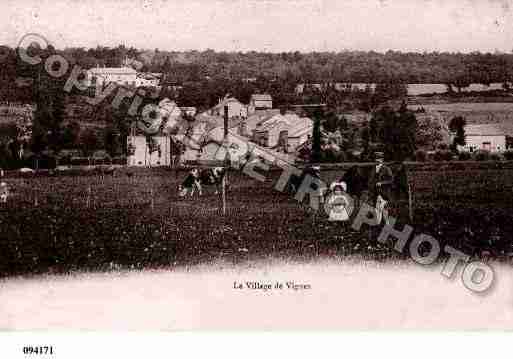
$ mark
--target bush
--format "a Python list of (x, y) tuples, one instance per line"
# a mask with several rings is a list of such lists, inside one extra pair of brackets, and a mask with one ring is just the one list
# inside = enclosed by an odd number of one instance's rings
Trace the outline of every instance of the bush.
[(447, 150), (437, 150), (434, 155), (433, 158), (435, 161), (451, 161), (453, 156), (453, 154), (451, 151)]
[(428, 158), (428, 155), (426, 151), (422, 150), (417, 150), (415, 153), (415, 160), (418, 162), (426, 162)]
[(461, 161), (470, 161), (472, 158), (472, 156), (470, 152), (463, 151), (458, 154), (458, 159)]
[(500, 154), (496, 153), (491, 153), (490, 158), (490, 160), (495, 161), (502, 161), (502, 156)]
[(486, 161), (490, 160), (490, 152), (485, 150), (478, 150), (480, 151), (476, 151), (473, 156), (473, 159), (477, 161)]
[(513, 150), (508, 150), (503, 153), (504, 158), (509, 161), (513, 160)]

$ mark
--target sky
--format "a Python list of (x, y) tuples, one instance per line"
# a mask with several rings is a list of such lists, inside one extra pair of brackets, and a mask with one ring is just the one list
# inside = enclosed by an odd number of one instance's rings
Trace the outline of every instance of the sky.
[(513, 48), (513, 0), (248, 0), (244, 1), (236, 0), (2, 0), (0, 4), (0, 44), (15, 46), (26, 33), (36, 32), (44, 36), (57, 48), (76, 47), (116, 46), (123, 44), (141, 49), (182, 50), (257, 51), (281, 52), (286, 51), (316, 51), (371, 50), (382, 52), (389, 50), (411, 51), (490, 52), (498, 51), (511, 52)]

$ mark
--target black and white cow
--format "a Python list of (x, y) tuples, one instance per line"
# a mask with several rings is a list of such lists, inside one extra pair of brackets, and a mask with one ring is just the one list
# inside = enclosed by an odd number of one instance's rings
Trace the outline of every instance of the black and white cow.
[(179, 196), (182, 197), (186, 196), (188, 192), (192, 197), (196, 189), (198, 190), (200, 197), (202, 194), (202, 186), (210, 186), (215, 185), (216, 189), (215, 193), (217, 194), (220, 189), (226, 174), (225, 168), (221, 167), (215, 167), (200, 170), (196, 168), (192, 169), (184, 180), (182, 184), (179, 188)]

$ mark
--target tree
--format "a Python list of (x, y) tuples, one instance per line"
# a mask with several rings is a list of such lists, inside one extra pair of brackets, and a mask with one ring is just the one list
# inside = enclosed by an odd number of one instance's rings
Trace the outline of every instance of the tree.
[(314, 114), (313, 136), (312, 141), (312, 151), (311, 162), (316, 163), (320, 161), (321, 157), (321, 124), (320, 126), (321, 118), (321, 113), (318, 109)]
[(115, 157), (123, 153), (123, 146), (121, 142), (121, 138), (120, 134), (114, 126), (110, 126), (105, 129), (104, 136), (104, 145), (107, 152), (111, 157)]
[(95, 131), (91, 129), (86, 129), (80, 133), (80, 140), (79, 140), (83, 154), (89, 159), (89, 165), (90, 163), (90, 157), (93, 155), (94, 151), (98, 150), (100, 146), (100, 141)]
[(466, 143), (465, 134), (466, 119), (465, 118), (461, 116), (457, 116), (457, 117), (452, 118), (449, 124), (449, 130), (454, 133), (455, 133), (453, 140), (452, 147), (453, 150), (457, 150), (457, 146), (465, 146)]
[(396, 112), (391, 108), (387, 106), (383, 106), (380, 110), (375, 113), (373, 123), (375, 124), (377, 135), (377, 140), (383, 143), (386, 160), (403, 161), (407, 158), (413, 156), (416, 149), (415, 137), (416, 138), (417, 123), (415, 115), (402, 106), (400, 110)]
[(429, 114), (421, 114), (417, 116), (417, 126), (416, 143), (418, 148), (429, 150), (435, 150), (442, 143), (448, 142), (449, 134), (446, 127), (443, 126), (443, 120), (435, 115)]
[(62, 143), (64, 148), (71, 149), (76, 148), (79, 143), (78, 142), (81, 128), (79, 123), (74, 121), (66, 125), (63, 130), (62, 137)]

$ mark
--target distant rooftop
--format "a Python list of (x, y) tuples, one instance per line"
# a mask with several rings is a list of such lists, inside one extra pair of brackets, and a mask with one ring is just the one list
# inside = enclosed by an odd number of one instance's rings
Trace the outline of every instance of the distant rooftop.
[(252, 100), (261, 101), (272, 101), (272, 99), (271, 95), (267, 94), (253, 94), (251, 97)]
[(137, 72), (136, 70), (130, 67), (121, 67), (117, 68), (111, 67), (94, 67), (96, 68), (91, 68), (89, 71), (100, 74), (106, 74), (104, 73), (113, 74), (136, 74)]
[(469, 125), (465, 126), (465, 135), (468, 136), (504, 136), (505, 132), (503, 128), (498, 124), (479, 124), (477, 125)]

